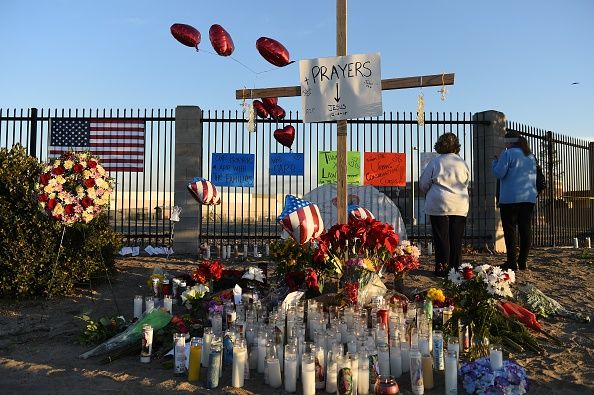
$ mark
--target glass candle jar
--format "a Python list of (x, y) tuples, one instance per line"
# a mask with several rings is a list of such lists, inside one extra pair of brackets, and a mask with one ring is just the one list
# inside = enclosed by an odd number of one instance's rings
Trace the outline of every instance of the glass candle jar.
[(399, 393), (399, 388), (397, 383), (394, 377), (390, 375), (386, 376), (387, 375), (379, 375), (376, 380), (374, 388), (375, 390), (375, 394), (386, 395), (391, 394), (395, 394)]

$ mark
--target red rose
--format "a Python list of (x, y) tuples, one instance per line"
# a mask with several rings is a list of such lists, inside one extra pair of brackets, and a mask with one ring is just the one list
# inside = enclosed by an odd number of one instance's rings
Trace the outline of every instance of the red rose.
[(90, 168), (95, 168), (97, 165), (97, 161), (96, 161), (92, 159), (87, 162), (87, 166)]
[(49, 183), (50, 177), (51, 177), (49, 173), (45, 173), (41, 175), (40, 176), (39, 181), (41, 185), (46, 185)]
[(212, 279), (216, 281), (220, 279), (222, 275), (223, 271), (223, 267), (220, 261), (216, 260), (210, 264), (209, 271), (212, 278)]
[(91, 178), (89, 178), (84, 181), (84, 185), (88, 188), (93, 188), (91, 187), (95, 186), (95, 180)]
[(56, 205), (57, 204), (57, 200), (55, 199), (49, 199), (47, 206), (49, 210), (53, 210), (53, 209)]
[(85, 196), (81, 201), (81, 205), (85, 208), (86, 208), (93, 205), (93, 199), (87, 196)]
[(62, 165), (56, 166), (58, 167), (53, 168), (52, 173), (55, 175), (60, 175), (64, 174), (65, 170), (65, 169)]
[(306, 271), (305, 281), (308, 287), (311, 288), (318, 288), (318, 277), (316, 272), (311, 268), (307, 268)]
[(47, 194), (42, 194), (38, 195), (38, 201), (41, 202), (46, 202), (50, 199), (49, 198)]
[(76, 173), (81, 173), (83, 170), (84, 169), (82, 165), (78, 163), (73, 166), (73, 171)]
[(70, 204), (65, 206), (65, 213), (68, 215), (72, 215), (74, 212), (74, 205)]
[(470, 267), (465, 267), (463, 270), (463, 278), (466, 280), (470, 280), (472, 279), (474, 274), (473, 273), (473, 269)]

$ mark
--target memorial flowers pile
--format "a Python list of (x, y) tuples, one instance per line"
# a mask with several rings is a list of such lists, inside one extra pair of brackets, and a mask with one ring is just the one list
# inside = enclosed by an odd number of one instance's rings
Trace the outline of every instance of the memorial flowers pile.
[(489, 358), (481, 358), (469, 363), (463, 364), (459, 371), (462, 377), (463, 387), (468, 394), (487, 395), (494, 394), (523, 394), (527, 392), (529, 387), (529, 383), (525, 369), (513, 362), (505, 360), (502, 369), (493, 371), (491, 367)]
[(113, 190), (113, 181), (108, 175), (105, 169), (100, 165), (97, 157), (87, 152), (74, 152), (68, 151), (58, 158), (50, 161), (44, 165), (43, 170), (36, 185), (37, 199), (40, 209), (62, 224), (70, 226), (76, 223), (88, 223), (109, 206), (111, 194)]
[(512, 288), (515, 281), (515, 273), (511, 270), (503, 270), (497, 266), (485, 265), (474, 266), (469, 263), (462, 263), (458, 269), (451, 269), (445, 284), (446, 294), (452, 301), (454, 305), (454, 311), (451, 319), (443, 327), (447, 335), (454, 336), (458, 334), (459, 324), (470, 327), (472, 336), (470, 354), (472, 358), (483, 356), (486, 350), (484, 346), (486, 338), (491, 343), (499, 343), (509, 351), (520, 352), (526, 348), (538, 352), (543, 351), (534, 337), (527, 328), (526, 324), (515, 314), (508, 313), (502, 306), (506, 306), (511, 303), (504, 299), (514, 297)]
[(392, 259), (399, 245), (399, 237), (391, 225), (369, 217), (364, 219), (351, 218), (347, 224), (337, 224), (332, 227), (317, 240), (317, 245), (312, 257), (314, 262), (332, 272), (341, 279), (344, 291), (352, 303), (359, 299), (359, 291), (376, 279), (385, 271), (386, 264)]
[(387, 272), (396, 274), (396, 275), (405, 273), (411, 270), (418, 269), (420, 265), (420, 260), (419, 258), (421, 254), (419, 248), (413, 245), (407, 240), (402, 240), (396, 249), (393, 255), (385, 264)]
[(223, 274), (223, 266), (219, 260), (213, 261), (206, 259), (199, 264), (197, 269), (192, 273), (193, 280), (200, 284), (206, 284), (212, 281), (219, 281)]

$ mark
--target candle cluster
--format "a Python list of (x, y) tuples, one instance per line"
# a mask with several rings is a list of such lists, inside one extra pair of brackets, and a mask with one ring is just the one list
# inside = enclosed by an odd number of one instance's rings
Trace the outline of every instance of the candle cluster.
[[(420, 394), (434, 386), (433, 372), (445, 371), (446, 393), (457, 393), (459, 338), (444, 339), (442, 332), (433, 329), (433, 309), (430, 301), (413, 304), (399, 301), (389, 306), (380, 298), (376, 298), (370, 307), (350, 306), (340, 310), (334, 306), (325, 306), (313, 300), (290, 303), (268, 311), (256, 301), (249, 304), (227, 302), (222, 310), (212, 311), (209, 316), (211, 326), (205, 328), (203, 338), (192, 339), (193, 347), (199, 347), (201, 351), (190, 352), (190, 367), (192, 358), (197, 358), (206, 370), (204, 385), (208, 388), (217, 388), (224, 372), (230, 372), (232, 387), (242, 388), (250, 377), (263, 377), (265, 383), (272, 388), (282, 388), (291, 394), (300, 388), (303, 394), (314, 394), (318, 391), (341, 394), (398, 394), (397, 379), (404, 374), (410, 374), (412, 393)], [(188, 376), (194, 381), (199, 374), (190, 375), (191, 367)], [(182, 364), (175, 361), (176, 372)]]

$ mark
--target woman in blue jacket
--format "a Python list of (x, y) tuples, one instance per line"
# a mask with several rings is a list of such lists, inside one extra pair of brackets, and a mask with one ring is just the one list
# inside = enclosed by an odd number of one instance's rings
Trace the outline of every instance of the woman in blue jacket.
[[(527, 270), (527, 260), (531, 246), (532, 235), (531, 226), (533, 212), (537, 197), (536, 180), (536, 158), (531, 154), (527, 140), (517, 132), (511, 131), (505, 135), (506, 148), (499, 157), (494, 159), (492, 165), (493, 174), (500, 180), (499, 207), (507, 253), (507, 261), (502, 267), (503, 269), (522, 270)], [(516, 255), (516, 227), (519, 233), (519, 256)]]

